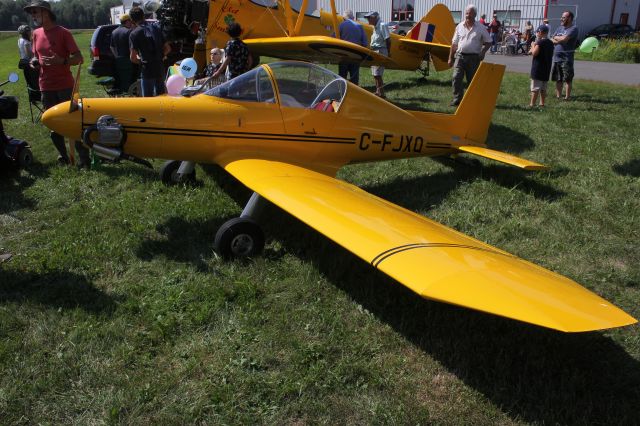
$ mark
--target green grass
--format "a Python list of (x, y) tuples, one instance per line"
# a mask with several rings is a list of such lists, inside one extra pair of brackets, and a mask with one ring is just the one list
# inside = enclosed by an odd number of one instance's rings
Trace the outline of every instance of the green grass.
[(606, 62), (635, 63), (640, 63), (640, 43), (638, 40), (620, 39), (602, 39), (600, 42), (599, 47), (591, 53), (584, 53), (576, 50), (575, 58), (579, 60), (588, 60)]
[[(268, 207), (263, 222), (268, 241), (264, 255), (248, 262), (223, 262), (214, 255), (212, 244), (217, 226), (240, 212), (249, 191), (215, 166), (197, 167), (199, 187), (163, 187), (154, 172), (128, 162), (85, 172), (57, 166), (46, 128), (30, 123), (23, 81), (3, 88), (21, 97), (19, 120), (4, 121), (9, 133), (32, 143), (37, 163), (25, 171), (0, 173), (0, 251), (13, 253), (13, 259), (0, 265), (0, 421), (4, 424), (335, 424), (636, 424), (640, 391), (640, 326), (602, 332), (567, 335), (419, 298), (277, 208)], [(532, 174), (486, 161), (479, 167), (448, 168), (427, 158), (348, 166), (339, 175), (380, 196), (524, 258), (571, 277), (638, 318), (640, 294), (640, 139), (634, 119), (640, 107), (639, 88), (575, 81), (575, 101), (559, 103), (552, 98), (544, 111), (528, 110), (528, 76), (506, 74), (488, 140), (489, 146), (550, 165), (552, 171)], [(390, 71), (384, 75), (390, 100), (406, 108), (450, 112), (450, 73), (438, 73), (424, 82), (412, 73)], [(14, 69), (17, 59), (16, 39), (0, 40), (0, 76)], [(81, 87), (84, 96), (103, 95), (85, 69)], [(362, 84), (371, 91), (374, 83), (367, 69), (361, 69)], [(90, 34), (75, 35), (85, 53)]]

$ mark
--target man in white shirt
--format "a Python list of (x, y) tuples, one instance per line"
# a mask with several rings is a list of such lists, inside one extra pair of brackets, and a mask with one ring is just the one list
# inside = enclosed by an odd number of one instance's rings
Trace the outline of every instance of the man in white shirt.
[[(374, 27), (371, 37), (370, 45), (370, 49), (384, 56), (390, 56), (391, 46), (391, 39), (387, 24), (381, 21), (378, 11), (371, 11), (364, 16), (368, 19), (368, 23)], [(384, 98), (384, 85), (383, 80), (384, 66), (372, 66), (371, 69), (374, 79), (376, 87), (376, 95)]]
[(484, 58), (487, 51), (491, 46), (491, 39), (484, 25), (475, 21), (477, 14), (477, 8), (473, 5), (468, 5), (465, 10), (465, 20), (458, 24), (455, 30), (448, 62), (449, 66), (453, 66), (453, 75), (452, 79), (453, 93), (453, 99), (450, 106), (458, 106), (464, 96), (463, 78), (466, 76), (467, 83), (470, 83), (480, 63)]

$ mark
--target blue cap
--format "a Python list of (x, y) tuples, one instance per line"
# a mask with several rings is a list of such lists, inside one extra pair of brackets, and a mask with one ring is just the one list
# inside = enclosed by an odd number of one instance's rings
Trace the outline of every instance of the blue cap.
[(536, 30), (536, 32), (547, 33), (548, 33), (549, 29), (546, 25), (540, 25)]

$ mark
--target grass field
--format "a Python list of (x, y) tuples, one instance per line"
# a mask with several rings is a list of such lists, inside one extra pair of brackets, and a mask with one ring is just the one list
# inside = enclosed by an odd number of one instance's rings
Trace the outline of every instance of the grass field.
[[(0, 424), (637, 424), (640, 395), (640, 326), (569, 335), (422, 299), (275, 207), (268, 208), (263, 221), (268, 242), (263, 256), (247, 262), (225, 262), (215, 257), (212, 240), (219, 225), (239, 213), (250, 192), (216, 166), (197, 166), (197, 187), (164, 187), (156, 173), (133, 164), (106, 165), (91, 172), (59, 167), (45, 127), (30, 122), (23, 81), (3, 89), (21, 97), (20, 119), (5, 122), (8, 133), (31, 142), (37, 162), (25, 172), (0, 174), (0, 251), (14, 254), (0, 269)], [(636, 122), (640, 106), (640, 88), (576, 81), (574, 102), (549, 101), (545, 110), (528, 110), (528, 76), (506, 74), (489, 135), (489, 146), (550, 165), (552, 171), (532, 174), (486, 161), (479, 167), (451, 169), (426, 158), (345, 167), (339, 176), (379, 196), (573, 279), (640, 319), (640, 136)], [(450, 72), (438, 73), (423, 81), (415, 73), (386, 72), (389, 100), (405, 108), (450, 112)], [(15, 39), (0, 40), (0, 77), (15, 69), (18, 59)], [(82, 95), (103, 96), (84, 68)], [(76, 34), (76, 39), (87, 55), (90, 34)], [(371, 90), (374, 83), (367, 69), (362, 69), (362, 85)]]

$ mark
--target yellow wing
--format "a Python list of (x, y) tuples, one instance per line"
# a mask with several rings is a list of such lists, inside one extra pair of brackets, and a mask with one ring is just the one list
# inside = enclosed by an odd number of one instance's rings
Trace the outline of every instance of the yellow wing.
[(342, 40), (326, 36), (300, 36), (298, 37), (282, 37), (247, 39), (243, 40), (248, 46), (251, 52), (260, 55), (275, 57), (285, 59), (324, 63), (356, 63), (364, 65), (381, 65), (395, 69), (398, 65), (391, 58), (377, 53), (365, 47)]
[(615, 306), (567, 278), (520, 259), (370, 194), (352, 185), (302, 167), (279, 162), (253, 159), (242, 159), (224, 164), (225, 169), (253, 190), (422, 296), (428, 298), (486, 312), (567, 332), (587, 331), (627, 325), (637, 321)]

